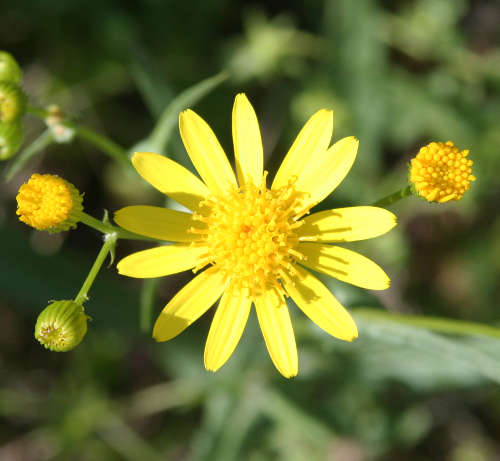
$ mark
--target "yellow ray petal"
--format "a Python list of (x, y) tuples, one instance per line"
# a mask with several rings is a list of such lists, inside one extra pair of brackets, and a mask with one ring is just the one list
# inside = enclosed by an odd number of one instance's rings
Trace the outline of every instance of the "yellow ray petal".
[(244, 295), (240, 297), (226, 291), (222, 297), (212, 322), (205, 347), (204, 358), (205, 369), (216, 372), (226, 362), (233, 352), (237, 345), (241, 337), (249, 316), (252, 300)]
[(386, 233), (397, 224), (396, 216), (392, 213), (385, 209), (371, 206), (358, 206), (328, 210), (312, 214), (302, 220), (304, 224), (296, 231), (300, 239), (321, 242), (342, 242), (363, 240), (376, 237)]
[(210, 192), (203, 182), (181, 165), (168, 158), (158, 154), (143, 152), (136, 152), (132, 158), (133, 165), (142, 177), (157, 189), (191, 210), (196, 210), (200, 201), (204, 199)]
[(179, 291), (164, 308), (157, 319), (153, 329), (153, 338), (157, 341), (166, 341), (175, 337), (207, 311), (217, 300), (221, 295), (225, 287), (224, 277), (221, 272), (211, 268), (199, 274)]
[(214, 194), (220, 194), (237, 187), (235, 176), (228, 160), (217, 138), (207, 123), (199, 116), (191, 110), (186, 110), (180, 114), (179, 121), (179, 127), (182, 140), (192, 162), (205, 183)]
[(135, 233), (162, 240), (178, 242), (189, 242), (198, 238), (195, 234), (187, 232), (194, 224), (191, 218), (192, 214), (174, 210), (152, 206), (128, 206), (117, 211), (114, 216), (116, 223), (123, 228)]
[(308, 271), (300, 267), (296, 266), (300, 276), (292, 277), (293, 284), (286, 284), (285, 289), (297, 305), (312, 321), (329, 334), (342, 340), (351, 341), (357, 337), (358, 333), (356, 325), (352, 317), (349, 313), (338, 301), (324, 284)]
[(275, 366), (283, 376), (289, 378), (297, 375), (298, 369), (298, 358), (294, 334), (288, 309), (282, 295), (274, 290), (269, 290), (255, 300), (256, 310), (260, 327), (270, 356)]
[(358, 253), (341, 247), (314, 243), (300, 243), (297, 250), (307, 257), (299, 263), (312, 269), (351, 284), (368, 289), (381, 290), (388, 288), (390, 284), (390, 280), (386, 273), (374, 262)]
[(204, 247), (192, 247), (188, 244), (174, 244), (152, 248), (134, 253), (122, 259), (117, 265), (118, 272), (123, 275), (138, 278), (151, 278), (164, 276), (184, 271), (195, 267), (201, 260), (203, 256), (207, 253), (208, 249)]
[(241, 93), (236, 96), (234, 103), (232, 118), (232, 131), (237, 173), (240, 186), (246, 183), (251, 182), (258, 187), (261, 184), (263, 172), (263, 151), (261, 135), (257, 118), (254, 110), (247, 98), (245, 94)]
[(304, 126), (298, 135), (283, 161), (275, 177), (272, 185), (272, 189), (277, 189), (287, 185), (289, 180), (295, 176), (300, 177), (305, 165), (309, 162), (315, 162), (315, 159), (324, 154), (330, 143), (333, 131), (333, 112), (328, 110), (322, 109), (313, 115)]
[(307, 164), (302, 173), (298, 175), (298, 179), (295, 185), (296, 189), (311, 194), (304, 202), (304, 206), (317, 204), (332, 193), (348, 173), (355, 159), (359, 141), (353, 137), (347, 137), (338, 141), (328, 149), (324, 155), (318, 156)]

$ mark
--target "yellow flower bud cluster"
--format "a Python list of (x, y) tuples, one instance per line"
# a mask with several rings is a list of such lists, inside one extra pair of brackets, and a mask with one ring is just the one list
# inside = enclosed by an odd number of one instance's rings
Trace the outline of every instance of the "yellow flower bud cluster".
[(22, 72), (19, 66), (15, 60), (8, 52), (0, 51), (0, 160), (5, 160), (13, 156), (18, 150), (21, 145), (23, 137), (23, 129), (21, 121), (26, 110), (27, 98), (25, 94), (20, 86), (22, 78)]
[(427, 200), (443, 203), (452, 200), (460, 200), (466, 191), (470, 189), (470, 182), (476, 179), (472, 172), (473, 161), (467, 158), (470, 150), (459, 150), (452, 141), (445, 142), (432, 142), (421, 148), (419, 152), (411, 161), (409, 179), (417, 194)]
[(21, 221), (39, 230), (45, 230), (51, 233), (60, 232), (76, 227), (76, 224), (80, 219), (83, 208), (82, 203), (83, 197), (75, 187), (70, 183), (55, 175), (46, 174), (42, 175), (38, 174), (33, 174), (27, 183), (23, 184), (20, 188), (16, 197), (18, 205), (17, 214)]

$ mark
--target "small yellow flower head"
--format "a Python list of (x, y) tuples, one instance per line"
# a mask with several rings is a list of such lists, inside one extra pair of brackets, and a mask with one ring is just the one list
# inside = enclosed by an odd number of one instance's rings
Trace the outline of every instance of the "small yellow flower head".
[(21, 123), (17, 122), (11, 123), (0, 123), (0, 160), (6, 160), (13, 156), (19, 149), (22, 143), (23, 139), (23, 127)]
[(441, 203), (447, 202), (451, 200), (460, 200), (466, 191), (470, 189), (470, 182), (476, 179), (472, 174), (472, 169), (473, 161), (467, 158), (469, 151), (468, 149), (460, 151), (451, 141), (445, 143), (441, 142), (432, 142), (421, 148), (419, 152), (411, 161), (409, 179), (417, 194), (431, 202), (433, 201)]
[(7, 81), (12, 82), (16, 84), (20, 83), (22, 79), (22, 71), (16, 60), (12, 56), (10, 53), (4, 51), (0, 51), (0, 81)]
[(82, 202), (84, 198), (73, 185), (65, 180), (55, 175), (45, 174), (33, 174), (28, 182), (21, 186), (17, 195), (18, 208), (16, 212), (21, 221), (39, 230), (45, 230), (51, 233), (59, 232), (75, 228), (83, 210)]
[(65, 352), (71, 350), (81, 342), (87, 331), (87, 318), (83, 306), (69, 300), (55, 301), (45, 308), (38, 317), (35, 327), (34, 337), (47, 349), (58, 352)]
[(0, 81), (0, 122), (13, 122), (19, 120), (24, 115), (26, 108), (27, 98), (24, 92), (17, 84), (6, 81)]

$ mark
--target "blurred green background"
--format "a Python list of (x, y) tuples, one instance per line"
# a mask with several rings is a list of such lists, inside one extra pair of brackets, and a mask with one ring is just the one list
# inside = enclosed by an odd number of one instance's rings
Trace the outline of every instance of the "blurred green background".
[[(470, 148), (477, 180), (461, 202), (434, 206), (411, 197), (393, 207), (400, 225), (386, 236), (349, 246), (374, 259), (388, 271), (393, 282), (389, 291), (371, 292), (328, 280), (332, 292), (357, 315), (361, 338), (349, 345), (327, 336), (294, 308), (292, 314), (299, 350), (300, 372), (294, 380), (283, 379), (270, 362), (253, 313), (236, 353), (215, 376), (203, 369), (203, 348), (213, 310), (171, 342), (158, 344), (138, 327), (142, 282), (117, 276), (113, 267), (103, 268), (85, 306), (93, 318), (83, 344), (67, 354), (46, 352), (32, 337), (36, 316), (51, 300), (75, 297), (100, 246), (100, 235), (84, 226), (63, 235), (35, 232), (15, 219), (15, 193), (33, 172), (51, 172), (65, 177), (85, 193), (86, 211), (95, 216), (132, 204), (162, 204), (163, 198), (142, 180), (81, 139), (47, 147), (9, 181), (0, 181), (0, 460), (58, 460), (269, 460), (306, 461), (423, 460), (478, 461), (500, 459), (500, 340), (476, 336), (445, 335), (364, 316), (355, 308), (378, 308), (397, 313), (431, 315), (497, 324), (500, 304), (500, 2), (492, 0), (416, 0), (412, 1), (334, 0), (251, 2), (220, 0), (183, 2), (147, 0), (141, 2), (16, 0), (1, 5), (0, 48), (11, 52), (24, 68), (24, 87), (34, 105), (57, 104), (80, 123), (105, 134), (129, 150), (148, 136), (165, 107), (185, 89), (226, 69), (230, 75), (193, 107), (212, 125), (226, 151), (232, 155), (230, 115), (234, 94), (245, 90), (259, 115), (269, 172), (273, 173), (304, 121), (319, 108), (333, 108), (335, 120), (334, 140), (352, 134), (360, 139), (358, 158), (349, 176), (322, 207), (367, 205), (405, 185), (408, 161), (426, 142), (453, 140), (461, 149)], [(153, 301), (155, 314), (189, 278), (189, 273), (160, 280)], [(176, 128), (155, 148), (187, 165), (187, 158)], [(25, 147), (45, 130), (38, 119), (25, 117)], [(148, 246), (121, 240), (117, 257)]]

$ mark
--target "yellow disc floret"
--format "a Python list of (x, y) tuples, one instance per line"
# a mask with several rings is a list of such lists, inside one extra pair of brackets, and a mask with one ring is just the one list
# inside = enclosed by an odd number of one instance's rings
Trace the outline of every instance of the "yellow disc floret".
[(18, 205), (17, 214), (21, 221), (39, 230), (46, 230), (52, 233), (67, 230), (75, 227), (80, 218), (81, 213), (83, 209), (82, 203), (83, 197), (72, 184), (55, 175), (45, 174), (33, 174), (28, 182), (21, 186), (16, 198)]
[(207, 257), (198, 268), (211, 264), (224, 273), (229, 281), (229, 289), (236, 291), (243, 290), (253, 298), (273, 287), (284, 293), (280, 281), (288, 281), (290, 274), (297, 274), (292, 264), (298, 259), (303, 259), (303, 255), (295, 249), (299, 241), (295, 230), (302, 224), (297, 220), (309, 210), (302, 210), (300, 205), (304, 194), (297, 192), (292, 183), (277, 190), (266, 189), (264, 176), (261, 188), (249, 183), (223, 197), (210, 197), (201, 204), (201, 212), (193, 214), (193, 219), (207, 225), (203, 230), (193, 226), (190, 231), (200, 235), (200, 240), (193, 244), (208, 247)]
[(441, 142), (433, 142), (421, 148), (416, 157), (411, 160), (410, 171), (410, 181), (414, 186), (417, 193), (429, 201), (434, 201), (442, 203), (452, 200), (460, 200), (464, 194), (470, 187), (470, 182), (476, 179), (472, 174), (472, 169), (473, 161), (467, 158), (470, 150), (464, 150), (460, 151), (451, 141), (445, 143)]

